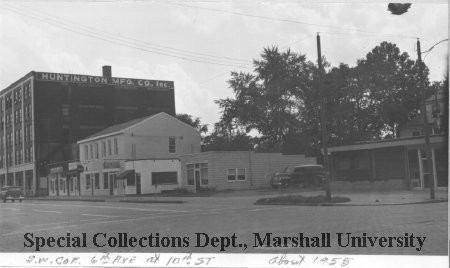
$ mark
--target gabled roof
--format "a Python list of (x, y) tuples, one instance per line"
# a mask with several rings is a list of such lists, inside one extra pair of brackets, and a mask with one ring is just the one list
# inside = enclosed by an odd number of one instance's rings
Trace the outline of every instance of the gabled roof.
[(87, 137), (77, 142), (77, 143), (81, 143), (90, 140), (95, 139), (100, 137), (109, 136), (115, 134), (123, 133), (125, 130), (131, 127), (140, 123), (145, 120), (155, 117), (155, 116), (164, 113), (162, 112), (157, 114), (149, 116), (139, 118), (135, 119), (122, 123), (114, 125), (113, 125), (93, 134), (93, 135)]
[(156, 114), (149, 116), (144, 117), (135, 119), (122, 123), (110, 126), (100, 131), (77, 142), (78, 144), (106, 137), (123, 133), (129, 129), (145, 121), (153, 119), (157, 117), (162, 116), (168, 117), (174, 119), (180, 123), (198, 132), (198, 130), (194, 127), (164, 112), (161, 112)]

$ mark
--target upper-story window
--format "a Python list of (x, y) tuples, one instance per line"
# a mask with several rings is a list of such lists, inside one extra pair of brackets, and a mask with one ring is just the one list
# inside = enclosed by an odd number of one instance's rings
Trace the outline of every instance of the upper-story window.
[(95, 143), (95, 158), (98, 159), (99, 157), (99, 148), (98, 143)]
[(176, 142), (175, 137), (169, 137), (169, 153), (175, 153), (176, 151)]
[(117, 138), (114, 138), (114, 154), (117, 155), (118, 153), (118, 142)]
[(106, 141), (102, 141), (102, 157), (105, 157), (106, 155)]
[(14, 115), (14, 119), (15, 123), (21, 123), (22, 111), (20, 107), (19, 109), (15, 110)]
[(65, 117), (69, 116), (69, 105), (67, 104), (62, 104), (62, 115)]
[(21, 102), (21, 91), (22, 90), (18, 89), (14, 91), (14, 103), (18, 103)]
[(93, 145), (92, 142), (89, 146), (89, 152), (90, 150), (89, 156), (90, 154), (90, 159), (93, 159), (94, 155), (93, 157), (94, 153), (93, 155)]
[(89, 154), (88, 149), (88, 145), (84, 145), (84, 152), (85, 160), (89, 159), (88, 158), (88, 152)]
[(112, 154), (111, 141), (109, 138), (107, 142), (108, 144), (108, 155), (111, 155)]
[(11, 108), (12, 106), (12, 101), (11, 94), (8, 94), (5, 98), (5, 109)]
[(26, 83), (24, 86), (24, 99), (29, 98), (31, 96), (30, 83)]

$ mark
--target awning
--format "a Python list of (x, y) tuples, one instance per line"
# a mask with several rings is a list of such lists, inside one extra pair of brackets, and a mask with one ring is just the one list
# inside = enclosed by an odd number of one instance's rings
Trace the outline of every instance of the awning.
[(116, 175), (116, 179), (127, 179), (131, 177), (134, 177), (135, 175), (135, 170), (126, 170), (121, 172)]

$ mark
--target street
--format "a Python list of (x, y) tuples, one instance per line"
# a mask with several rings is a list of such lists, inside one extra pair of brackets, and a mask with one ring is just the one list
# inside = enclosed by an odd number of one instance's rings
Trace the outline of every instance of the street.
[[(274, 253), (285, 252), (355, 254), (379, 254), (442, 255), (447, 254), (447, 203), (374, 206), (340, 206), (336, 207), (318, 206), (256, 206), (249, 202), (244, 202), (238, 198), (227, 198), (227, 202), (209, 202), (210, 198), (203, 198), (190, 203), (176, 204), (147, 204), (108, 202), (54, 201), (40, 201), (26, 200), (21, 203), (0, 203), (0, 252), (33, 252), (37, 248), (24, 238), (25, 233), (32, 233), (34, 237), (66, 237), (69, 233), (71, 237), (81, 236), (86, 232), (87, 248), (44, 246), (40, 248), (41, 252), (205, 252), (217, 253), (221, 251), (218, 241), (213, 247), (212, 237), (231, 237), (235, 234), (237, 242), (249, 246), (245, 250), (241, 247), (225, 247), (223, 252), (232, 253)], [(403, 237), (406, 233), (426, 238), (420, 251), (413, 247), (383, 247), (379, 246), (353, 247), (342, 247), (337, 244), (336, 233), (351, 233), (355, 236)], [(253, 233), (259, 233), (262, 237), (266, 233), (271, 233), (275, 236), (297, 236), (300, 232), (307, 236), (319, 236), (323, 233), (331, 233), (331, 247), (269, 247), (254, 247), (255, 237)], [(163, 237), (189, 237), (190, 245), (178, 247), (107, 247), (107, 237), (118, 237), (118, 233), (127, 233), (128, 237), (158, 236)], [(203, 245), (208, 234), (211, 243), (204, 247), (196, 247), (196, 233), (202, 233)], [(101, 238), (101, 247), (94, 246), (92, 239), (96, 233), (104, 233)]]

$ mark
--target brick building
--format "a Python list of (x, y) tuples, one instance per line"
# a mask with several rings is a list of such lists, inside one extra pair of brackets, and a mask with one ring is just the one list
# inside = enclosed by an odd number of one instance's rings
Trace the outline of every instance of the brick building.
[(173, 81), (162, 81), (111, 77), (111, 66), (104, 66), (102, 76), (40, 72), (32, 71), (7, 87), (0, 92), (0, 185), (17, 185), (23, 187), (27, 195), (48, 195), (48, 184), (47, 177), (51, 170), (60, 170), (67, 173), (69, 162), (78, 160), (78, 148), (76, 142), (111, 125), (162, 112), (175, 116), (174, 85)]

